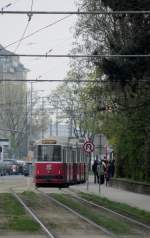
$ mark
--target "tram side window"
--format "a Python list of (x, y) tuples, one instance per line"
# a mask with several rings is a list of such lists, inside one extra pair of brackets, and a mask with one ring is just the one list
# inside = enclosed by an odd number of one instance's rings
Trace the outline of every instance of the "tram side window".
[(63, 162), (66, 163), (67, 162), (66, 157), (66, 151), (67, 150), (63, 149)]
[(69, 146), (67, 149), (67, 154), (68, 162), (71, 163), (72, 162), (71, 153), (71, 148)]
[(80, 148), (77, 148), (77, 162), (80, 163)]
[(53, 161), (61, 161), (61, 146), (56, 145), (55, 147), (54, 145), (53, 156), (52, 154)]
[(84, 162), (83, 151), (81, 149), (81, 162)]
[(65, 155), (66, 161), (68, 164), (68, 157), (67, 152), (67, 148), (65, 148)]
[(82, 151), (82, 162), (85, 162), (85, 154), (83, 150)]
[(83, 156), (84, 154), (84, 162), (87, 163), (87, 156), (85, 152), (84, 152)]
[(40, 146), (38, 146), (37, 153), (37, 160), (39, 161), (43, 160), (42, 157), (42, 147)]
[(72, 155), (73, 163), (74, 163), (78, 162), (76, 160), (76, 151), (74, 150), (72, 150)]
[(68, 149), (68, 154), (70, 163), (73, 163), (72, 150), (72, 148), (70, 146)]

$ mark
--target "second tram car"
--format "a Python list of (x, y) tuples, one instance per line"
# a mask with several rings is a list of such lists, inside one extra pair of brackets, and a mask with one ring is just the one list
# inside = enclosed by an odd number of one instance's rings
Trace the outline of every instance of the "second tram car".
[(60, 143), (56, 140), (50, 139), (45, 140), (43, 139), (35, 144), (35, 153), (34, 176), (34, 182), (36, 187), (40, 187), (44, 186), (51, 187), (67, 187), (74, 184), (83, 183), (86, 181), (87, 167), (87, 160), (86, 155), (81, 145), (66, 144), (66, 145)]

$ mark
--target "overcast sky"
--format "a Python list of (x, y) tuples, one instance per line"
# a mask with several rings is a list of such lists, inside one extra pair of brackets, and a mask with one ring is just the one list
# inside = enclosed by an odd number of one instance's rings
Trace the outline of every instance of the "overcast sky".
[[(41, 31), (33, 36), (26, 39), (22, 41), (16, 53), (31, 54), (46, 54), (50, 49), (52, 54), (68, 54), (72, 47), (73, 37), (73, 27), (77, 17), (73, 15), (56, 24)], [(24, 65), (24, 66), (30, 70), (30, 73), (28, 73), (28, 79), (35, 79), (39, 77), (42, 79), (53, 79), (60, 80), (64, 78), (68, 69), (69, 59), (61, 58), (20, 58), (20, 60)], [(29, 18), (25, 15), (7, 15), (3, 14), (5, 15), (0, 15), (0, 23), (1, 35), (0, 42), (4, 47), (20, 39), (23, 34)], [(58, 11), (77, 10), (73, 0), (34, 0), (32, 9), (36, 11)], [(25, 36), (62, 18), (67, 15), (33, 15), (27, 29)], [(4, 8), (4, 10), (25, 10), (29, 11), (31, 7), (32, 0), (0, 0), (0, 8)], [(35, 90), (41, 89), (50, 90), (56, 87), (56, 84), (52, 83), (49, 84), (45, 83), (38, 83), (34, 88)], [(7, 48), (7, 49), (14, 52), (17, 46), (17, 43)], [(11, 2), (12, 5), (7, 8), (4, 7)]]

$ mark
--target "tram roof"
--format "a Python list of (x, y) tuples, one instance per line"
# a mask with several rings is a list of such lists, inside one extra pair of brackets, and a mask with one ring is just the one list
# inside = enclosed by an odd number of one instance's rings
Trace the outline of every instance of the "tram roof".
[(50, 144), (65, 145), (63, 146), (72, 145), (81, 144), (77, 138), (64, 137), (52, 136), (54, 137), (44, 138), (39, 140), (35, 142), (35, 145), (40, 144), (44, 145), (48, 144), (46, 145)]

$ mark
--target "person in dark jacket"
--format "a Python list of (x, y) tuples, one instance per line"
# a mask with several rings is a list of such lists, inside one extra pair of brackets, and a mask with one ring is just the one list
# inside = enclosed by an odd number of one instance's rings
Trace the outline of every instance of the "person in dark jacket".
[(92, 170), (94, 174), (94, 182), (96, 185), (97, 181), (99, 184), (99, 177), (98, 170), (98, 166), (99, 162), (97, 157), (94, 161), (93, 165), (92, 166)]
[(115, 171), (115, 160), (114, 159), (110, 161), (110, 168), (109, 169), (110, 173), (110, 177), (114, 177)]

